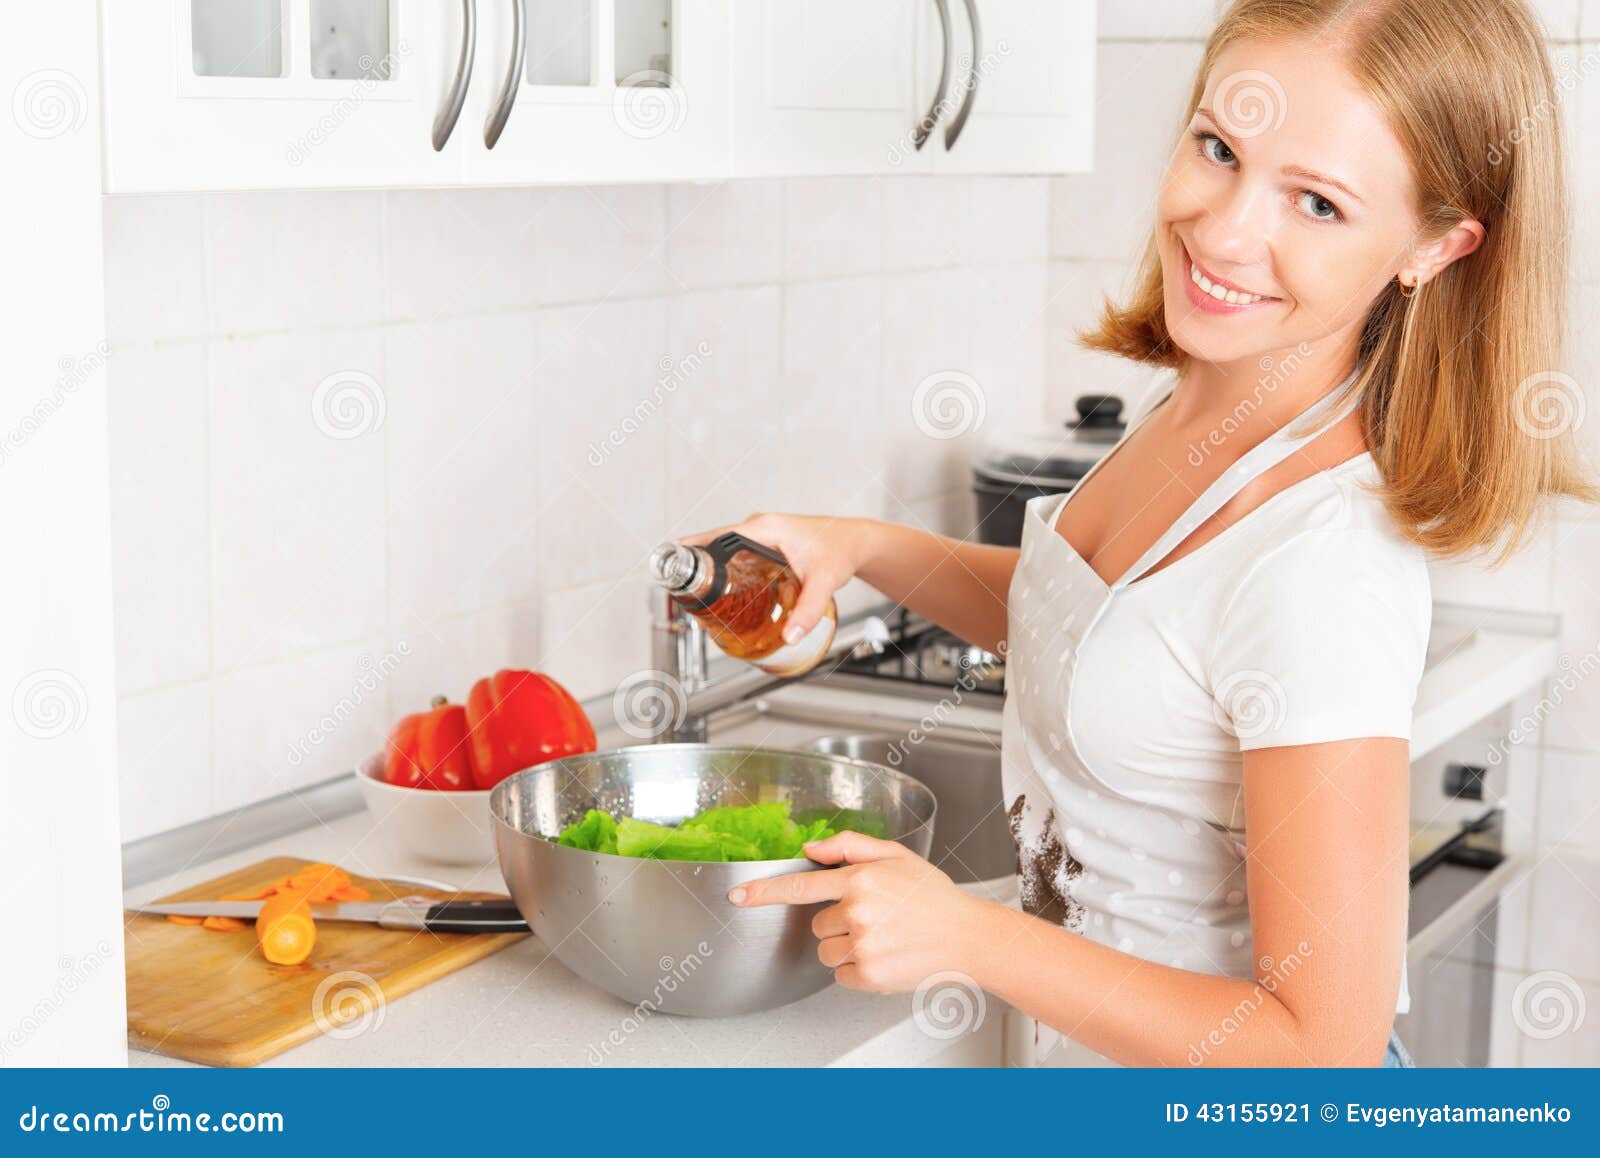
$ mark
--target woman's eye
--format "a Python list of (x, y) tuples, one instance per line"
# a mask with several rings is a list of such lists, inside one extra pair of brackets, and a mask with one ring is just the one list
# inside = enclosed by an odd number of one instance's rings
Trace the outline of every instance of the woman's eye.
[(1326, 198), (1312, 191), (1305, 191), (1301, 194), (1302, 204), (1309, 215), (1318, 220), (1337, 220), (1341, 217), (1336, 206)]
[(1207, 133), (1196, 134), (1199, 141), (1202, 154), (1214, 162), (1225, 165), (1231, 164), (1235, 159), (1235, 155), (1229, 146), (1217, 136)]

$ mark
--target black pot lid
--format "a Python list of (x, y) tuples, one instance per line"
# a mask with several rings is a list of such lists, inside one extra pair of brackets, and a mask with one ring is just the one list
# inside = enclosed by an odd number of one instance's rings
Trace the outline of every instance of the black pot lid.
[(1075, 402), (1077, 417), (1067, 421), (1059, 432), (1003, 432), (992, 436), (974, 460), (974, 470), (978, 475), (1006, 483), (1063, 486), (1076, 482), (1122, 438), (1126, 425), (1121, 416), (1124, 404), (1116, 395), (1081, 395)]

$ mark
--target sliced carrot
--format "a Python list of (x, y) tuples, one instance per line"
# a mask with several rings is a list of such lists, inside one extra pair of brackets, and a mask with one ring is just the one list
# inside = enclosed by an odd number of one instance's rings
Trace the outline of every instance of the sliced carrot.
[[(275, 964), (293, 965), (305, 961), (315, 942), (315, 926), (310, 906), (317, 903), (370, 900), (370, 891), (353, 883), (347, 871), (333, 865), (319, 862), (304, 865), (294, 873), (252, 891), (239, 891), (223, 895), (220, 899), (228, 901), (263, 900), (261, 911), (255, 921), (256, 935), (265, 957)], [(223, 916), (196, 917), (169, 915), (168, 920), (185, 925), (200, 925), (215, 931), (236, 931), (249, 927), (250, 922)]]
[(304, 893), (313, 902), (326, 901), (337, 890), (351, 885), (350, 877), (345, 871), (333, 865), (318, 863), (308, 865), (287, 879), (287, 888)]
[(298, 892), (283, 892), (265, 900), (256, 920), (256, 934), (262, 953), (269, 962), (284, 965), (300, 964), (309, 956), (316, 940), (316, 932), (307, 896)]

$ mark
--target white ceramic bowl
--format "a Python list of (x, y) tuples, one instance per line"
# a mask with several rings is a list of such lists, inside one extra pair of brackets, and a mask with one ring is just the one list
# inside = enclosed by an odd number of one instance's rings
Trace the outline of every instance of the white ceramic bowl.
[(383, 758), (375, 755), (362, 763), (355, 774), (378, 837), (398, 856), (414, 856), (440, 864), (483, 866), (497, 860), (489, 807), (490, 790), (466, 790), (448, 791), (402, 787), (383, 780)]

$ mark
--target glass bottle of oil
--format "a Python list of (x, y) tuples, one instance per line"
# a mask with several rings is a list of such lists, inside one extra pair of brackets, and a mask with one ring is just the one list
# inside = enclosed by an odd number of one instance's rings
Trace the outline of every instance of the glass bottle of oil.
[(801, 589), (801, 581), (780, 552), (731, 531), (701, 548), (670, 542), (658, 546), (649, 560), (652, 578), (702, 623), (709, 635), (725, 653), (780, 677), (794, 677), (811, 669), (827, 655), (837, 628), (837, 609), (832, 599), (820, 621), (799, 639), (786, 645), (783, 636)]

